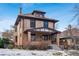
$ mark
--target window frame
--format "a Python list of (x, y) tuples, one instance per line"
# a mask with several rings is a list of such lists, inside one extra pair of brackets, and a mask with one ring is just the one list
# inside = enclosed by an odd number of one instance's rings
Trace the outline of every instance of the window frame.
[(18, 40), (17, 39), (17, 35), (15, 38), (15, 39), (16, 44)]
[(43, 24), (44, 28), (48, 28), (48, 21), (46, 19)]
[(35, 28), (36, 26), (36, 20), (35, 19), (31, 19), (30, 22), (30, 26), (31, 28)]

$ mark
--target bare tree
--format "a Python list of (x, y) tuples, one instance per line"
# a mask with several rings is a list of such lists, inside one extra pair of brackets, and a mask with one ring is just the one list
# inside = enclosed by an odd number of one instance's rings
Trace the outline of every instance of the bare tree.
[(76, 4), (73, 9), (74, 13), (75, 13), (72, 19), (71, 20), (71, 24), (75, 19), (76, 21), (76, 26), (79, 27), (79, 4)]
[(2, 31), (2, 36), (3, 38), (14, 39), (14, 26), (11, 25), (11, 26), (10, 30), (5, 30), (3, 33)]

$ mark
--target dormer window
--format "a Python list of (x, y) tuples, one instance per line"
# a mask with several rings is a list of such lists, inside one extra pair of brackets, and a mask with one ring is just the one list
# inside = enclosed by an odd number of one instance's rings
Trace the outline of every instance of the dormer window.
[(44, 17), (44, 15), (39, 13), (35, 13), (34, 16), (39, 17)]

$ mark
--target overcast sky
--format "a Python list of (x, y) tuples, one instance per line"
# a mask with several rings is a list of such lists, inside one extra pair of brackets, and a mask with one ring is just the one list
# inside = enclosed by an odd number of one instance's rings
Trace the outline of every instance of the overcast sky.
[(53, 4), (55, 3), (49, 4), (51, 3), (46, 4), (38, 3), (40, 4), (36, 3), (36, 4), (31, 3), (27, 4), (28, 3), (22, 4), (15, 3), (17, 4), (14, 3), (14, 4), (9, 3), (11, 4), (6, 3), (8, 4), (4, 3), (6, 4), (0, 4), (0, 32), (4, 31), (11, 28), (11, 25), (14, 25), (16, 19), (18, 14), (19, 14), (19, 7), (22, 6), (23, 14), (31, 13), (33, 10), (41, 10), (46, 12), (46, 15), (44, 16), (48, 16), (47, 17), (59, 20), (58, 25), (58, 30), (62, 31), (69, 25), (71, 21), (70, 21), (73, 17), (74, 16), (74, 12), (72, 11), (75, 4), (63, 4), (65, 3), (61, 4), (58, 3), (56, 4), (57, 3)]

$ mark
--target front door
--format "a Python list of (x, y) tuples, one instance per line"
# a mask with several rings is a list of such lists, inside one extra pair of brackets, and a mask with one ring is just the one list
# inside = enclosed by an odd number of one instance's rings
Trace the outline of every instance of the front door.
[(51, 42), (52, 44), (56, 44), (56, 36), (54, 35), (49, 36), (51, 37)]
[(56, 44), (56, 38), (53, 38), (51, 42), (53, 43), (51, 44)]
[(64, 43), (64, 48), (67, 49), (68, 49), (68, 43), (66, 39), (63, 43)]

